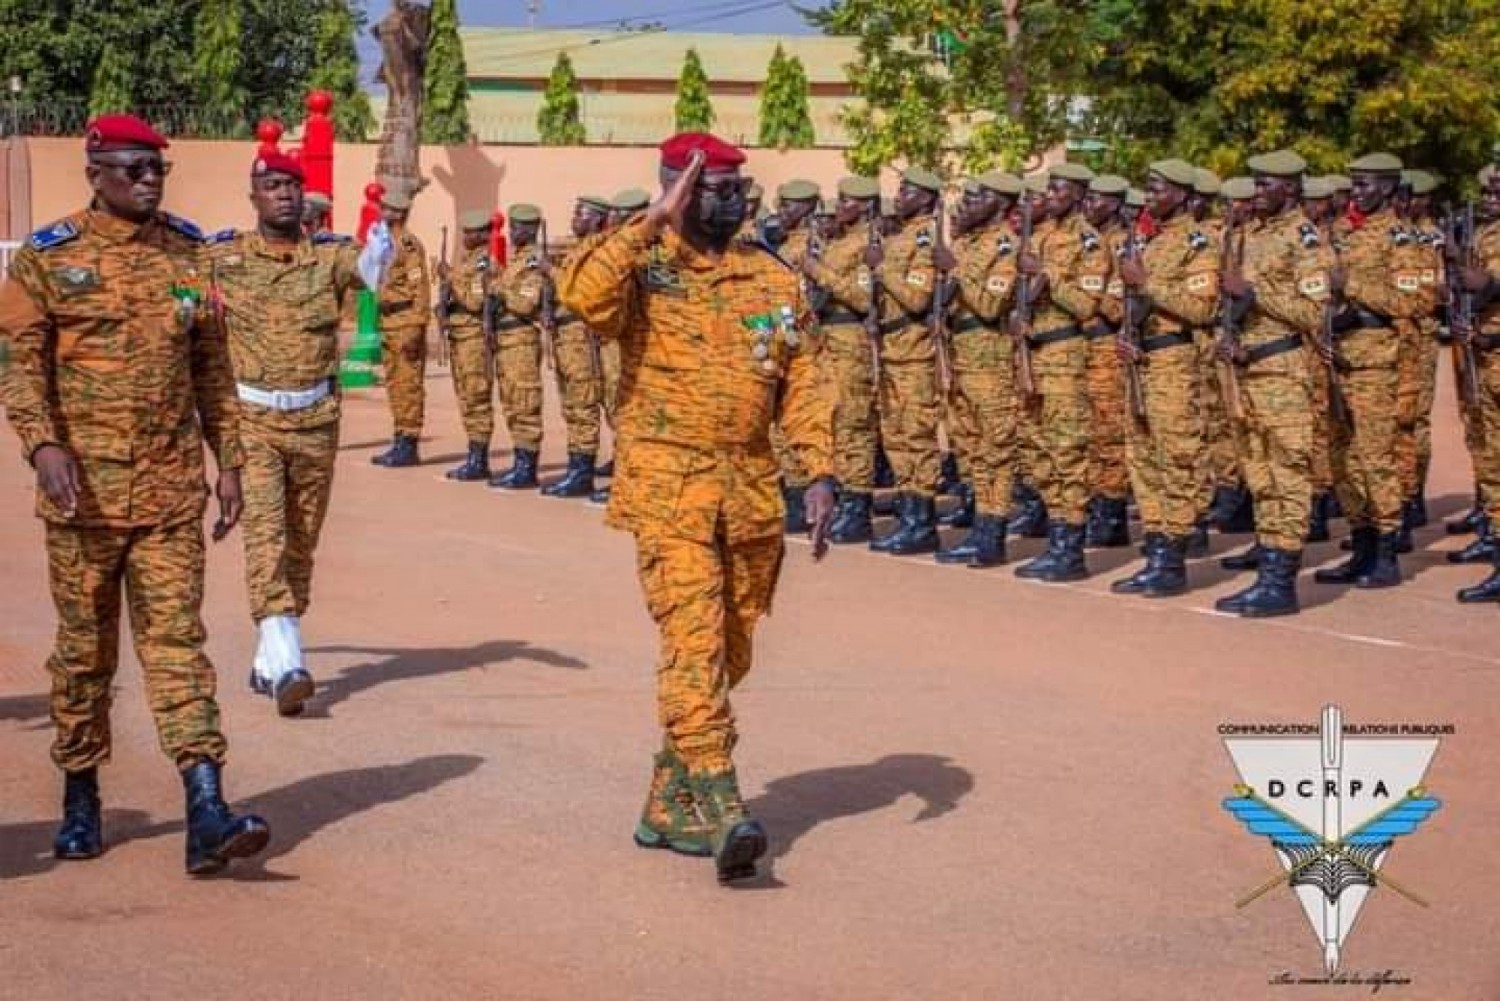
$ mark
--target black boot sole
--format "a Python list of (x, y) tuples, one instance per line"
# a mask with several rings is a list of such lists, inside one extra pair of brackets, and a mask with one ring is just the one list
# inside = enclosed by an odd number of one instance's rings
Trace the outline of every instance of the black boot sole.
[(756, 873), (755, 864), (767, 852), (768, 840), (764, 829), (757, 821), (747, 820), (736, 824), (730, 831), (715, 858), (715, 863), (718, 881), (722, 884), (754, 877)]
[(1286, 607), (1270, 609), (1250, 607), (1240, 609), (1238, 613), (1242, 618), (1270, 618), (1296, 614), (1300, 613), (1300, 606), (1288, 606)]
[(1491, 604), (1500, 603), (1500, 589), (1477, 595), (1467, 593), (1472, 589), (1464, 589), (1457, 592), (1456, 599), (1458, 603), (1468, 605)]
[(100, 857), (104, 852), (104, 846), (101, 841), (100, 845), (90, 848), (64, 848), (54, 842), (53, 857), (60, 861), (83, 861), (90, 860)]
[(215, 850), (201, 857), (188, 860), (187, 873), (193, 876), (213, 875), (223, 871), (233, 859), (253, 857), (265, 849), (270, 839), (270, 829), (263, 824), (253, 824), (246, 827), (229, 838)]

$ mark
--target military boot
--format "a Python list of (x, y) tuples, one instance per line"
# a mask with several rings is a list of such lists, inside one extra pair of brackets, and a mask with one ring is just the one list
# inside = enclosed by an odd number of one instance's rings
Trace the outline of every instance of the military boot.
[(909, 494), (907, 498), (907, 512), (900, 522), (896, 533), (883, 541), (882, 551), (894, 555), (916, 555), (936, 552), (941, 541), (936, 526), (935, 498), (927, 495)]
[(536, 450), (517, 448), (514, 452), (512, 468), (489, 479), (489, 487), (512, 490), (533, 489), (538, 486), (537, 473), (538, 454)]
[(655, 755), (652, 779), (641, 817), (634, 834), (634, 842), (642, 848), (671, 850), (680, 854), (701, 857), (712, 855), (711, 830), (700, 814), (688, 784), (687, 771), (675, 753), (667, 748)]
[(958, 499), (958, 504), (938, 518), (938, 523), (946, 527), (969, 528), (973, 526), (976, 512), (976, 497), (973, 487), (968, 483), (960, 483), (954, 492)]
[(596, 505), (603, 506), (609, 504), (611, 487), (607, 485), (597, 489), (588, 498), (589, 503)]
[(1296, 579), (1301, 559), (1301, 552), (1266, 548), (1263, 552), (1256, 583), (1248, 590), (1221, 603), (1221, 605), (1237, 599), (1237, 606), (1232, 610), (1247, 618), (1261, 618), (1295, 614), (1300, 611), (1296, 590)]
[(1254, 508), (1253, 496), (1247, 488), (1242, 486), (1229, 490), (1223, 511), (1209, 513), (1209, 518), (1218, 528), (1222, 534), (1241, 534), (1250, 533), (1255, 530)]
[(1010, 534), (1017, 537), (1034, 538), (1043, 538), (1048, 536), (1048, 514), (1044, 500), (1034, 488), (1020, 484), (1013, 493), (1018, 508), (1010, 519), (1007, 527)]
[(799, 535), (807, 533), (811, 527), (806, 515), (804, 500), (805, 487), (782, 484), (781, 491), (783, 496), (785, 512), (784, 519), (784, 533), (790, 535)]
[(1480, 523), (1486, 520), (1484, 508), (1480, 502), (1476, 490), (1476, 497), (1473, 507), (1464, 514), (1445, 523), (1446, 534), (1455, 535), (1471, 534), (1479, 530)]
[(1263, 550), (1258, 541), (1243, 552), (1226, 556), (1220, 559), (1220, 566), (1224, 569), (1232, 571), (1239, 571), (1254, 570), (1258, 568)]
[(598, 478), (613, 478), (615, 469), (615, 461), (612, 459), (601, 465), (597, 465), (595, 469), (595, 476)]
[(1222, 531), (1222, 525), (1232, 519), (1240, 503), (1238, 491), (1236, 487), (1228, 485), (1217, 485), (1213, 491), (1208, 516), (1213, 525)]
[(1377, 562), (1380, 534), (1373, 526), (1354, 527), (1351, 537), (1352, 555), (1347, 561), (1334, 567), (1317, 570), (1313, 576), (1318, 583), (1341, 584), (1353, 584), (1372, 570)]
[(872, 513), (876, 516), (887, 517), (900, 515), (902, 500), (902, 494), (885, 491), (872, 494)]
[(1085, 579), (1088, 574), (1083, 552), (1083, 545), (1085, 530), (1082, 525), (1073, 526), (1061, 521), (1054, 521), (1049, 526), (1048, 547), (1041, 555), (1016, 569), (1015, 574), (1019, 577), (1047, 582), (1065, 582)]
[(1425, 490), (1419, 490), (1409, 501), (1411, 512), (1412, 528), (1418, 528), (1426, 527), (1430, 520), (1425, 497)]
[(1401, 524), (1396, 534), (1397, 538), (1397, 552), (1401, 554), (1411, 553), (1414, 549), (1414, 543), (1413, 532), (1416, 526), (1416, 515), (1415, 508), (1409, 500), (1403, 503), (1401, 515)]
[(1096, 498), (1093, 507), (1093, 515), (1088, 522), (1087, 544), (1092, 547), (1103, 548), (1122, 548), (1130, 544), (1127, 513), (1127, 503), (1125, 499)]
[(372, 464), (388, 468), (400, 468), (419, 465), (420, 460), (417, 445), (417, 440), (414, 436), (398, 434), (394, 437), (392, 447), (387, 451), (371, 458)]
[(488, 442), (469, 442), (466, 461), (461, 465), (444, 473), (446, 479), (464, 482), (487, 480), (491, 474), (488, 457), (489, 446)]
[(60, 860), (80, 860), (96, 858), (103, 853), (101, 808), (98, 787), (97, 768), (91, 768), (81, 771), (64, 773), (63, 819), (54, 842), (54, 857)]
[(873, 538), (869, 543), (868, 549), (877, 552), (888, 552), (891, 544), (907, 527), (912, 515), (910, 511), (912, 496), (902, 493), (895, 496), (894, 513), (896, 517), (896, 523), (886, 534)]
[(1500, 548), (1492, 547), (1492, 561), (1493, 571), (1485, 580), (1473, 586), (1461, 589), (1457, 593), (1457, 600), (1461, 603), (1481, 603), (1500, 602)]
[(1399, 586), (1402, 582), (1402, 576), (1398, 559), (1400, 536), (1399, 531), (1377, 535), (1374, 562), (1354, 582), (1354, 586), (1363, 589), (1372, 589)]
[(1461, 565), (1485, 563), (1489, 562), (1494, 558), (1497, 548), (1489, 519), (1482, 515), (1476, 522), (1476, 539), (1459, 551), (1449, 552), (1446, 557), (1448, 562)]
[(1141, 593), (1148, 597), (1168, 597), (1180, 595), (1187, 591), (1186, 557), (1189, 540), (1187, 536), (1177, 537), (1166, 536), (1158, 549), (1158, 565), (1156, 574), (1147, 580)]
[(844, 545), (868, 542), (872, 536), (871, 509), (872, 498), (870, 493), (850, 491), (841, 495), (834, 520), (829, 529), (829, 541), (834, 544)]
[(222, 798), (220, 766), (212, 761), (199, 761), (181, 773), (186, 795), (186, 871), (192, 875), (207, 875), (222, 871), (231, 859), (251, 857), (265, 848), (270, 839), (270, 829), (263, 819), (255, 815), (235, 816)]
[(1186, 537), (1186, 556), (1192, 558), (1201, 558), (1210, 555), (1210, 542), (1207, 523), (1206, 519), (1198, 522)]
[(577, 498), (590, 496), (594, 490), (594, 455), (583, 453), (569, 453), (566, 470), (562, 477), (545, 487), (540, 491), (543, 496), (563, 498)]
[(1325, 491), (1320, 491), (1313, 496), (1309, 509), (1309, 525), (1305, 538), (1305, 543), (1319, 543), (1329, 541), (1330, 537), (1329, 528), (1331, 505), (1331, 495)]
[(979, 515), (964, 538), (952, 546), (937, 551), (934, 555), (935, 562), (947, 565), (963, 565), (973, 567), (990, 567), (1003, 563), (1005, 558), (1005, 522), (995, 515)]
[(688, 781), (693, 797), (710, 831), (710, 845), (719, 882), (724, 883), (754, 877), (755, 862), (765, 854), (768, 846), (768, 838), (762, 825), (749, 816), (739, 790), (735, 771), (731, 768), (725, 772), (717, 773), (689, 774)]
[(1162, 552), (1167, 542), (1166, 535), (1158, 532), (1148, 532), (1143, 539), (1142, 549), (1147, 561), (1143, 567), (1129, 576), (1113, 581), (1110, 585), (1111, 592), (1117, 594), (1141, 594), (1145, 592), (1149, 583), (1159, 575), (1161, 566)]

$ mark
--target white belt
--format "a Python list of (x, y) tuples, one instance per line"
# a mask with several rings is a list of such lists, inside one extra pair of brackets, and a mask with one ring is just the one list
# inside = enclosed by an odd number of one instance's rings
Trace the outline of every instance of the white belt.
[(236, 383), (238, 399), (278, 411), (295, 411), (309, 408), (329, 396), (332, 391), (332, 379), (325, 379), (309, 388), (301, 390), (265, 390), (243, 384)]

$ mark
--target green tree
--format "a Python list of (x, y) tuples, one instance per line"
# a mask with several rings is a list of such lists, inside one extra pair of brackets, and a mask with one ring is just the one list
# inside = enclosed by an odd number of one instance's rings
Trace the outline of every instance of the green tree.
[(815, 141), (808, 100), (809, 87), (804, 66), (798, 57), (786, 58), (782, 46), (778, 44), (770, 62), (761, 95), (759, 121), (759, 146), (782, 149), (811, 147)]
[(696, 50), (689, 48), (677, 84), (675, 108), (675, 127), (678, 132), (711, 130), (716, 119), (711, 102), (707, 77)]
[(366, 90), (359, 83), (359, 62), (355, 36), (363, 23), (363, 16), (351, 7), (347, 0), (330, 0), (318, 18), (315, 39), (313, 68), (308, 81), (308, 89), (321, 89), (333, 94), (335, 134), (340, 141), (354, 142), (367, 140), (376, 126)]
[(560, 52), (549, 77), (537, 119), (537, 128), (542, 145), (555, 146), (582, 145), (586, 142), (585, 128), (581, 120), (577, 79), (570, 59), (566, 52)]
[(229, 135), (249, 134), (245, 118), (249, 97), (242, 81), (244, 38), (241, 0), (204, 0), (196, 20), (193, 59), (194, 96), (204, 108), (208, 134)]
[(132, 96), (132, 82), (127, 51), (123, 46), (111, 46), (104, 49), (93, 79), (89, 95), (88, 112), (90, 116), (133, 111), (134, 103)]
[(470, 135), (466, 70), (462, 46), (458, 31), (459, 25), (456, 0), (434, 0), (431, 11), (429, 42), (424, 73), (424, 92), (421, 127), (421, 138), (424, 143), (451, 145), (468, 142)]

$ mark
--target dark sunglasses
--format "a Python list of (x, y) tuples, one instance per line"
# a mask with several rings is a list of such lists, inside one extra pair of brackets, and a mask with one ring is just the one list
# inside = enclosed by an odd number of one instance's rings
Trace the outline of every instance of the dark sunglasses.
[(170, 174), (173, 166), (171, 162), (159, 159), (141, 159), (122, 161), (113, 160), (96, 157), (93, 162), (98, 165), (112, 168), (133, 182), (138, 182), (150, 175), (164, 178)]

